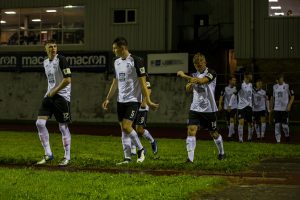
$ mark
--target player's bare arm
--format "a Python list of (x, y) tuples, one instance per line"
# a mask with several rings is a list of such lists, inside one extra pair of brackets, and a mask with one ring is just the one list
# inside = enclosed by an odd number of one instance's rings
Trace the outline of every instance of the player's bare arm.
[(139, 77), (139, 81), (141, 85), (143, 96), (145, 98), (147, 105), (151, 108), (149, 109), (156, 110), (157, 110), (159, 106), (159, 104), (157, 104), (151, 101), (151, 99), (148, 88), (147, 87), (146, 78), (144, 75), (143, 77)]
[(192, 92), (193, 88), (193, 84), (191, 83), (187, 83), (185, 88), (187, 92)]
[[(146, 97), (145, 99), (144, 96), (141, 103), (141, 107), (146, 107), (147, 105)], [(151, 96), (151, 91), (152, 93), (151, 89), (147, 88), (148, 90), (149, 96)]]
[(289, 97), (291, 98), (290, 99), (287, 107), (287, 111), (290, 112), (291, 110), (292, 105), (294, 101), (294, 95), (293, 95)]
[(117, 89), (117, 80), (114, 78), (112, 82), (108, 93), (106, 98), (103, 102), (102, 105), (102, 109), (106, 111), (107, 109), (108, 111), (108, 105), (111, 99), (114, 95)]
[(189, 81), (190, 83), (195, 84), (205, 84), (209, 82), (209, 79), (206, 77), (201, 78), (193, 77), (187, 75), (182, 71), (178, 71), (177, 74), (177, 76), (181, 77)]
[(273, 110), (274, 102), (274, 98), (272, 95), (270, 99), (269, 108), (270, 112), (274, 111)]
[(54, 88), (49, 92), (47, 96), (50, 97), (52, 97), (56, 94), (62, 89), (64, 88), (71, 83), (71, 77), (65, 77), (67, 78), (63, 78), (63, 79), (58, 86)]
[(220, 96), (219, 100), (219, 104), (218, 109), (220, 112), (222, 110), (223, 98), (223, 96)]

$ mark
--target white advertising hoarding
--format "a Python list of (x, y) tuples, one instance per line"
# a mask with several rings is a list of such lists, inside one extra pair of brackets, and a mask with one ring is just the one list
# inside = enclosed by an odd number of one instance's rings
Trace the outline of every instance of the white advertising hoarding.
[(148, 54), (147, 57), (147, 61), (148, 73), (151, 74), (160, 74), (171, 73), (175, 73), (180, 70), (186, 72), (188, 72), (188, 53), (166, 53), (164, 54)]

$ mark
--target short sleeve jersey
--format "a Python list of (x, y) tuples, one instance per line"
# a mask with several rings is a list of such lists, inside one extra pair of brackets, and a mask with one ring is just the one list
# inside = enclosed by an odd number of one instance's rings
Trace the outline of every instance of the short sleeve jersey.
[[(51, 90), (56, 87), (61, 83), (63, 79), (67, 77), (71, 77), (71, 72), (70, 67), (65, 57), (57, 54), (54, 58), (55, 59), (51, 60), (48, 58), (44, 60), (43, 64), (47, 78), (48, 82), (48, 88), (46, 93), (45, 98)], [(70, 102), (71, 84), (71, 83), (64, 88), (60, 90), (57, 94), (61, 96), (66, 100)]]
[(117, 58), (114, 62), (115, 77), (118, 82), (118, 96), (117, 101), (121, 103), (132, 102), (141, 102), (142, 93), (141, 92), (141, 86), (139, 82), (139, 77), (146, 76), (146, 73), (144, 65), (142, 58), (135, 56), (130, 54), (126, 59), (121, 58)]
[(294, 91), (290, 88), (288, 84), (284, 83), (282, 84), (276, 84), (273, 86), (273, 90), (274, 106), (274, 110), (277, 111), (286, 111), (288, 106), (289, 98), (290, 96), (294, 96)]
[(252, 109), (252, 100), (253, 90), (252, 83), (249, 83), (243, 82), (238, 90), (238, 109), (242, 109), (248, 106), (250, 106)]
[[(230, 100), (232, 96), (232, 95), (237, 93), (237, 90), (235, 86), (233, 86), (233, 87), (229, 85), (225, 87), (223, 91), (221, 91), (221, 96), (223, 96), (224, 100), (224, 109), (227, 110), (229, 105)], [(237, 107), (237, 98), (236, 96), (231, 106), (231, 109), (236, 109)]]
[(258, 111), (265, 111), (267, 109), (266, 106), (267, 96), (266, 91), (262, 89), (258, 90), (254, 89), (253, 92), (253, 111), (257, 112)]
[(205, 84), (199, 85), (201, 84), (194, 84), (193, 87), (193, 100), (189, 110), (193, 111), (207, 113), (216, 112), (218, 111), (215, 100), (215, 96), (216, 78), (216, 74), (213, 70), (206, 68), (206, 70), (205, 71), (201, 73), (197, 71), (197, 72), (192, 74), (193, 77), (202, 78), (207, 77), (209, 80), (209, 82)]

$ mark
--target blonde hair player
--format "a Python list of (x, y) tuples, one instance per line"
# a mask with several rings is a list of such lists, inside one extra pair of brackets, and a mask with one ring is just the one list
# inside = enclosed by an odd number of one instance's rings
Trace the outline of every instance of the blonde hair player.
[(223, 141), (222, 136), (218, 133), (217, 129), (217, 125), (216, 112), (218, 111), (214, 95), (215, 91), (216, 83), (216, 72), (208, 68), (207, 69), (205, 56), (201, 53), (197, 53), (193, 58), (194, 67), (198, 71), (190, 76), (186, 75), (183, 71), (178, 71), (177, 75), (189, 81), (186, 86), (186, 91), (193, 92), (193, 100), (191, 104), (189, 114), (187, 135), (186, 143), (186, 147), (188, 154), (187, 163), (192, 163), (194, 160), (194, 153), (196, 146), (196, 135), (199, 125), (204, 128), (208, 129), (210, 134), (213, 138), (218, 150), (218, 159), (222, 161), (225, 157), (223, 145)]

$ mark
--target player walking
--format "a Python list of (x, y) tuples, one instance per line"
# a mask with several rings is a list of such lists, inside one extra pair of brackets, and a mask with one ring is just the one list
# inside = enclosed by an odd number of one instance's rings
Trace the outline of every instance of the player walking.
[(142, 93), (146, 100), (147, 105), (152, 109), (157, 109), (159, 104), (156, 104), (151, 101), (146, 82), (146, 74), (144, 64), (142, 58), (133, 55), (129, 53), (127, 40), (123, 37), (119, 37), (114, 40), (112, 45), (114, 54), (118, 57), (114, 62), (115, 77), (114, 77), (112, 82), (108, 93), (106, 98), (102, 104), (102, 108), (107, 111), (108, 105), (111, 99), (118, 89), (117, 107), (118, 119), (121, 129), (122, 133), (122, 140), (124, 155), (125, 158), (123, 162), (116, 164), (125, 164), (131, 162), (131, 140), (138, 149), (138, 157), (137, 162), (143, 162), (145, 158), (144, 149), (135, 130), (132, 127), (134, 121), (142, 100)]
[(257, 136), (257, 139), (263, 139), (265, 135), (266, 125), (266, 115), (269, 110), (269, 102), (268, 97), (266, 91), (262, 89), (262, 81), (261, 79), (257, 79), (256, 82), (256, 88), (254, 88), (253, 93), (253, 111), (254, 125)]
[[(134, 122), (136, 130), (136, 133), (137, 131), (138, 135), (142, 135), (151, 145), (152, 151), (155, 156), (158, 152), (158, 149), (157, 142), (146, 128), (147, 118), (149, 110), (149, 106), (147, 105), (146, 100), (145, 98), (142, 98), (142, 102), (138, 111), (136, 118)], [(151, 85), (150, 80), (148, 75), (147, 73), (146, 79), (147, 87), (149, 94), (150, 96), (151, 94)], [(136, 146), (132, 143), (131, 149), (131, 153), (132, 155), (136, 154)]]
[(244, 76), (244, 80), (240, 87), (240, 88), (237, 89), (237, 93), (233, 94), (230, 101), (229, 106), (231, 109), (235, 101), (237, 95), (238, 99), (238, 118), (239, 122), (238, 126), (239, 142), (243, 142), (243, 131), (244, 121), (247, 121), (248, 127), (248, 141), (252, 140), (253, 131), (252, 120), (252, 103), (253, 99), (252, 97), (253, 93), (252, 82), (251, 84), (252, 78), (252, 74), (249, 72), (245, 72)]
[(273, 95), (271, 98), (271, 111), (275, 110), (274, 111), (275, 125), (275, 136), (277, 143), (281, 143), (281, 126), (285, 135), (286, 140), (288, 143), (290, 139), (289, 130), (288, 119), (288, 115), (291, 110), (292, 105), (294, 101), (294, 92), (284, 80), (284, 77), (281, 73), (278, 78), (278, 83), (273, 86)]
[[(233, 94), (237, 92), (236, 85), (236, 78), (232, 76), (231, 78), (230, 76), (228, 87), (227, 85), (221, 93), (219, 100), (219, 110), (220, 112), (223, 108), (224, 109), (226, 116), (226, 120), (228, 127), (229, 131), (228, 134), (228, 138), (231, 139), (235, 132), (234, 128), (235, 126), (235, 121), (237, 110), (237, 100), (236, 96), (232, 103), (231, 107), (229, 107), (229, 103), (232, 95)], [(222, 107), (223, 101), (224, 99), (224, 104)]]
[(64, 166), (69, 164), (70, 160), (70, 155), (71, 137), (68, 125), (71, 121), (70, 104), (71, 80), (71, 71), (68, 63), (65, 57), (57, 54), (57, 46), (55, 40), (50, 40), (45, 43), (45, 50), (48, 57), (43, 64), (48, 81), (48, 89), (45, 95), (38, 113), (38, 118), (36, 124), (38, 131), (39, 137), (45, 152), (44, 158), (36, 164), (43, 164), (54, 159), (50, 146), (49, 139), (49, 134), (46, 125), (47, 120), (53, 115), (55, 116), (56, 120), (59, 124), (59, 129), (62, 134), (62, 140), (64, 148), (65, 153), (64, 158), (59, 164), (60, 166)]

